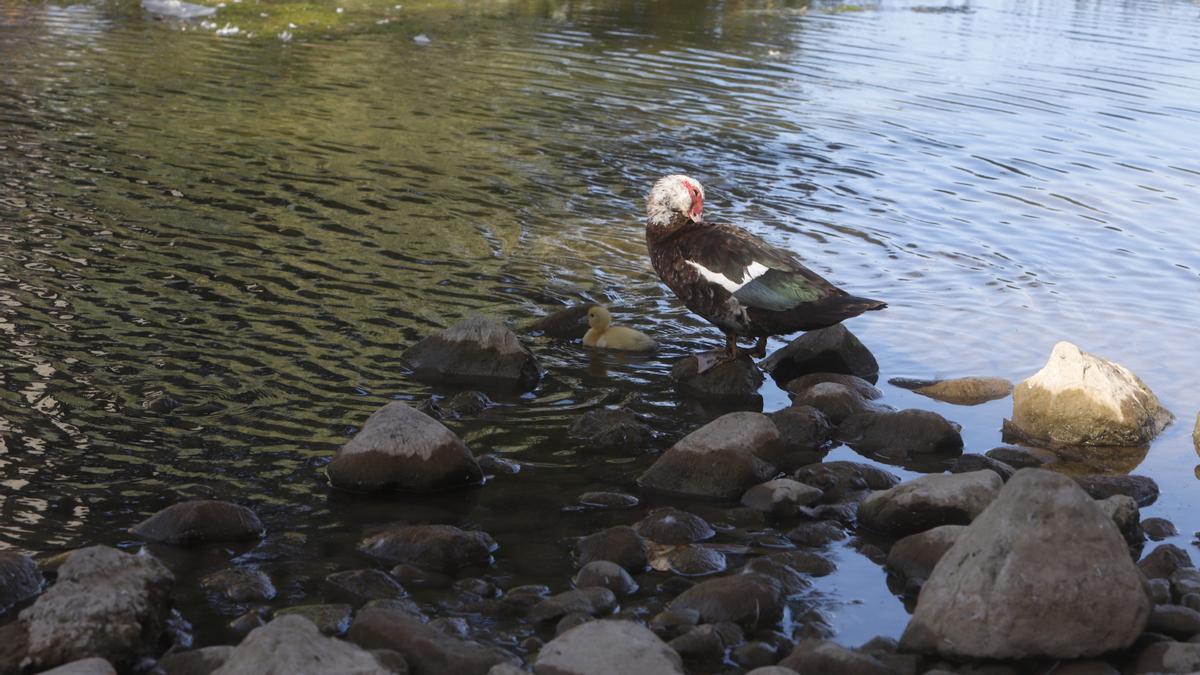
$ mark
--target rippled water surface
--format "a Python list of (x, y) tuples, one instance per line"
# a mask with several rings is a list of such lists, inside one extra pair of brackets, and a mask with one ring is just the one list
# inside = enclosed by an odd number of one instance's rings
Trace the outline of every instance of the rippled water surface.
[[(595, 512), (574, 506), (586, 489), (636, 490), (633, 480), (655, 455), (581, 453), (565, 437), (565, 427), (585, 409), (622, 401), (651, 416), (662, 448), (712, 415), (679, 398), (666, 379), (674, 359), (717, 343), (720, 334), (685, 312), (649, 268), (640, 227), (642, 197), (654, 177), (684, 171), (705, 183), (709, 218), (736, 222), (799, 254), (838, 284), (891, 305), (849, 323), (881, 362), (882, 377), (984, 374), (1021, 379), (1039, 367), (1062, 338), (1133, 368), (1178, 416), (1136, 469), (1158, 480), (1164, 496), (1143, 514), (1168, 516), (1187, 534), (1199, 527), (1190, 429), (1199, 405), (1200, 248), (1196, 215), (1200, 182), (1200, 6), (1194, 2), (979, 2), (937, 8), (892, 2), (855, 8), (760, 2), (530, 2), (397, 16), (370, 29), (292, 38), (223, 36), (147, 17), (136, 4), (99, 1), (73, 5), (0, 0), (0, 546), (41, 554), (94, 543), (135, 545), (125, 528), (184, 496), (214, 496), (253, 505), (272, 533), (260, 547), (232, 552), (271, 573), (282, 591), (274, 606), (321, 600), (324, 574), (363, 565), (353, 546), (366, 533), (395, 520), (436, 520), (485, 529), (502, 545), (489, 576), (503, 586), (540, 582), (562, 591), (571, 572), (570, 539), (607, 525), (631, 523), (660, 500), (648, 495), (634, 512)], [(401, 348), (469, 313), (487, 312), (518, 324), (581, 298), (611, 304), (621, 322), (653, 333), (664, 346), (656, 356), (620, 358), (537, 337), (528, 342), (548, 372), (537, 390), (450, 425), (478, 453), (501, 453), (525, 467), (474, 492), (415, 502), (349, 497), (327, 489), (322, 466), (370, 412), (388, 400), (445, 396), (404, 376)], [(907, 617), (876, 566), (847, 544), (834, 549), (841, 570), (814, 585), (842, 642), (899, 634)], [(997, 446), (1010, 399), (970, 408), (943, 405), (885, 386), (890, 405), (933, 409), (963, 424), (968, 452)], [(182, 584), (181, 605), (201, 644), (233, 640), (222, 626), (240, 607), (213, 607), (192, 584)], [(229, 558), (216, 553), (177, 563), (200, 574)], [(787, 397), (768, 384), (764, 408), (783, 408)], [(830, 458), (860, 458), (841, 447)], [(640, 600), (649, 614), (662, 598)]]

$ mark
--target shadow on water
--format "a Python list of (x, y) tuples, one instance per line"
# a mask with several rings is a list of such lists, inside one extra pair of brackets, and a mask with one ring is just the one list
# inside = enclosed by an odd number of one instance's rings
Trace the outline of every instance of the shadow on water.
[[(1195, 362), (1200, 264), (1191, 203), (1200, 173), (1187, 139), (1200, 136), (1196, 7), (1183, 3), (970, 2), (969, 11), (933, 12), (904, 4), (860, 8), (753, 2), (513, 2), (506, 11), (439, 18), (434, 12), (326, 39), (223, 38), (147, 19), (133, 2), (64, 4), (0, 1), (0, 382), (0, 546), (43, 554), (97, 542), (135, 546), (125, 529), (181, 497), (211, 496), (253, 505), (271, 532), (260, 547), (166, 556), (184, 570), (182, 608), (204, 645), (233, 639), (223, 625), (244, 607), (214, 607), (191, 580), (232, 558), (270, 572), (281, 592), (272, 607), (324, 600), (324, 575), (370, 564), (354, 551), (360, 538), (391, 521), (450, 522), (491, 532), (501, 546), (487, 577), (502, 586), (542, 582), (562, 591), (573, 571), (572, 539), (605, 526), (630, 524), (666, 499), (648, 494), (632, 511), (580, 509), (577, 496), (594, 489), (630, 492), (655, 453), (590, 454), (569, 442), (564, 430), (581, 411), (622, 403), (653, 420), (656, 452), (723, 410), (694, 405), (670, 387), (669, 366), (684, 355), (716, 346), (720, 337), (668, 296), (648, 265), (639, 225), (642, 196), (654, 177), (686, 172), (705, 182), (711, 212), (792, 249), (843, 287), (890, 302), (889, 311), (851, 324), (891, 377), (985, 373), (1018, 380), (1040, 367), (1055, 340), (1069, 339), (1132, 368), (1186, 421), (1200, 404), (1183, 364)], [(607, 355), (543, 337), (526, 341), (547, 372), (540, 388), (447, 424), (475, 450), (516, 460), (522, 468), (477, 490), (418, 501), (335, 494), (322, 477), (328, 458), (380, 404), (445, 396), (405, 377), (399, 353), (422, 336), (476, 311), (522, 322), (581, 299), (620, 307), (616, 320), (652, 334), (662, 347), (649, 357)], [(844, 542), (831, 547), (841, 569), (817, 584), (840, 640), (853, 645), (875, 634), (898, 635), (905, 617), (877, 565)], [(1150, 474), (1164, 487), (1153, 513), (1195, 530), (1191, 442), (1180, 422), (1126, 469)], [(932, 409), (962, 424), (968, 452), (996, 446), (1009, 398), (960, 409), (884, 385), (888, 405)], [(433, 613), (471, 614), (444, 590), (416, 593)], [(510, 648), (526, 628), (474, 617)], [(650, 592), (627, 609), (648, 616), (671, 596)], [(784, 393), (768, 383), (760, 405), (769, 412), (787, 405)], [(656, 571), (642, 585), (673, 587)], [(841, 447), (829, 459), (860, 459)]]

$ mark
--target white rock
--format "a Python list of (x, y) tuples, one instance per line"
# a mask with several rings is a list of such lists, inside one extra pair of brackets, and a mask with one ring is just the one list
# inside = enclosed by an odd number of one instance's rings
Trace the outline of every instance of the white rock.
[(545, 645), (539, 653), (534, 671), (538, 675), (610, 675), (617, 673), (624, 675), (680, 675), (684, 673), (680, 656), (648, 629), (630, 621), (614, 620), (590, 621), (567, 631)]

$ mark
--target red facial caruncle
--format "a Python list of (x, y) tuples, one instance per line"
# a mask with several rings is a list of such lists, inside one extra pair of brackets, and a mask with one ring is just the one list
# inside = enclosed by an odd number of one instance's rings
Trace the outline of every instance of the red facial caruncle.
[(701, 223), (703, 206), (703, 196), (698, 186), (691, 181), (683, 180), (682, 182), (684, 186), (688, 191), (691, 198), (691, 206), (688, 212), (689, 219), (696, 223)]

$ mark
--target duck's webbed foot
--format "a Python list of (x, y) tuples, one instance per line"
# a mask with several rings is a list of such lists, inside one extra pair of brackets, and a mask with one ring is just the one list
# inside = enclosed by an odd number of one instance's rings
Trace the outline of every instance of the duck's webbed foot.
[(696, 356), (698, 363), (698, 369), (697, 374), (702, 374), (717, 367), (736, 360), (741, 354), (738, 349), (736, 342), (736, 335), (732, 333), (726, 333), (726, 346), (723, 352), (714, 351), (701, 353)]
[(752, 358), (761, 359), (766, 356), (766, 352), (767, 336), (759, 337), (754, 349), (753, 347), (748, 353)]

